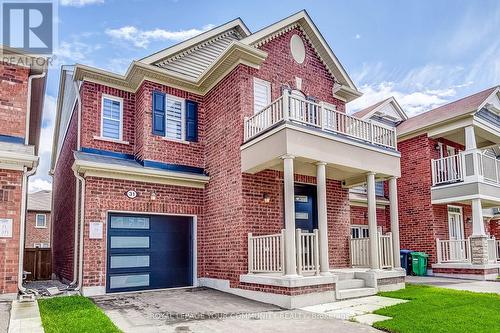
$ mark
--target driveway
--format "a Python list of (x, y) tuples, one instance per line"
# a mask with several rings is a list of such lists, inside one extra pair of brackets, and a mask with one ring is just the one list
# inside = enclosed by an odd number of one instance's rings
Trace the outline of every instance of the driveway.
[(11, 306), (12, 301), (4, 301), (0, 300), (0, 333), (6, 333), (8, 328), (10, 316), (10, 312)]
[(139, 332), (143, 333), (156, 332), (300, 332), (306, 331), (317, 332), (380, 332), (372, 327), (360, 324), (332, 318), (327, 315), (314, 313), (298, 310), (285, 310), (278, 307), (254, 301), (206, 288), (183, 289), (109, 295), (93, 297), (94, 302), (101, 307), (116, 325), (125, 332)]
[(422, 276), (407, 276), (405, 280), (407, 283), (429, 285), (450, 289), (476, 292), (489, 293), (495, 293), (500, 294), (500, 281), (483, 281), (473, 280), (459, 279), (438, 277)]

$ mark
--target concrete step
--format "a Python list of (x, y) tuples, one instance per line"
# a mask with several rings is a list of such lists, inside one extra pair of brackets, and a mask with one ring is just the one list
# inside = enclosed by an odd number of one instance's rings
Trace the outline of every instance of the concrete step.
[(335, 271), (334, 274), (338, 276), (338, 280), (340, 281), (345, 280), (350, 280), (355, 279), (355, 272), (339, 272)]
[(365, 281), (361, 279), (344, 279), (346, 280), (341, 280), (337, 282), (336, 286), (337, 290), (353, 289), (358, 288), (364, 288), (365, 286)]
[(364, 297), (369, 296), (376, 295), (376, 288), (368, 288), (364, 287), (366, 288), (355, 288), (351, 289), (337, 290), (337, 299), (341, 300), (355, 298)]

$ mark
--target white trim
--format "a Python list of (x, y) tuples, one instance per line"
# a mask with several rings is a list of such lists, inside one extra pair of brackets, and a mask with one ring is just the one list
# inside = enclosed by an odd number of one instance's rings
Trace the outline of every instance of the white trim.
[[(449, 238), (447, 239), (451, 240), (452, 239), (451, 235), (450, 220), (450, 214), (458, 215), (460, 216), (460, 220), (459, 225), (460, 229), (461, 237), (456, 238), (457, 240), (464, 239), (465, 239), (464, 217), (463, 212), (463, 207), (455, 205), (447, 205), (448, 228), (448, 234)], [(449, 208), (454, 208), (459, 209), (459, 213), (449, 211)]]
[(125, 141), (113, 139), (100, 136), (94, 136), (93, 139), (96, 140), (110, 142), (114, 143), (127, 145), (130, 144), (128, 141)]
[[(47, 227), (47, 215), (43, 213), (41, 214), (37, 213), (35, 216), (35, 228), (42, 229), (46, 229)], [(38, 226), (38, 216), (43, 216), (44, 218), (44, 226)]]
[[(478, 199), (490, 201), (499, 202), (500, 201), (498, 197), (488, 196), (483, 195), (479, 194), (473, 194), (473, 195), (454, 197), (443, 199), (435, 200), (431, 200), (431, 204), (446, 204), (455, 202), (459, 202), (468, 201), (474, 199)], [(432, 190), (440, 189), (442, 187), (441, 186), (437, 188), (432, 188), (431, 191), (432, 193)]]
[[(123, 98), (103, 93), (101, 97), (101, 122), (100, 137), (103, 138), (124, 142), (123, 139), (123, 102), (124, 102)], [(119, 133), (119, 137), (118, 139), (105, 137), (103, 132), (104, 112), (104, 101), (105, 99), (118, 102), (120, 103), (120, 118)], [(111, 119), (115, 122), (117, 120)]]
[[(198, 286), (198, 273), (197, 269), (198, 263), (198, 258), (197, 253), (198, 249), (197, 245), (198, 241), (197, 235), (198, 227), (198, 216), (194, 214), (162, 213), (164, 212), (140, 212), (136, 211), (116, 210), (106, 210), (105, 227), (106, 237), (103, 237), (105, 243), (104, 245), (106, 250), (104, 267), (106, 271), (106, 276), (105, 281), (107, 281), (108, 253), (107, 254), (108, 244), (107, 244), (109, 235), (108, 234), (109, 227), (108, 225), (110, 214), (117, 214), (115, 213), (123, 214), (138, 215), (143, 216), (147, 215), (166, 216), (174, 216), (189, 217), (192, 224), (192, 229), (191, 227), (192, 235), (192, 285), (183, 287), (181, 288), (189, 288)], [(149, 290), (145, 290), (131, 291), (134, 292), (154, 291), (159, 289), (153, 289)], [(177, 288), (163, 288), (163, 290), (179, 289)], [(106, 294), (106, 285), (104, 285), (104, 294)]]

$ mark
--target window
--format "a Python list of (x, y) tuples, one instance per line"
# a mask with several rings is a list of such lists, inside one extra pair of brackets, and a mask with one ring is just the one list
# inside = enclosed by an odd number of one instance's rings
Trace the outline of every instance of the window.
[(123, 99), (113, 96), (103, 95), (102, 100), (101, 127), (101, 137), (121, 141), (122, 139), (122, 130), (123, 108)]
[[(385, 196), (384, 189), (384, 182), (382, 181), (377, 181), (375, 184), (375, 192), (376, 196), (381, 196), (381, 197)], [(366, 194), (367, 192), (367, 188), (366, 183), (365, 185), (357, 186), (352, 188), (351, 190), (352, 192)]]
[(353, 239), (360, 238), (368, 238), (369, 236), (368, 226), (351, 226), (351, 235)]
[(48, 243), (34, 243), (34, 246), (32, 247), (37, 248), (49, 248), (50, 246), (50, 244)]
[(171, 139), (178, 140), (185, 140), (185, 119), (185, 100), (168, 95), (166, 97), (166, 137)]
[(271, 104), (271, 87), (270, 82), (256, 78), (254, 78), (254, 114), (260, 111), (270, 104)]
[(36, 222), (35, 227), (38, 228), (45, 228), (47, 227), (46, 222), (46, 215), (44, 214), (36, 214)]

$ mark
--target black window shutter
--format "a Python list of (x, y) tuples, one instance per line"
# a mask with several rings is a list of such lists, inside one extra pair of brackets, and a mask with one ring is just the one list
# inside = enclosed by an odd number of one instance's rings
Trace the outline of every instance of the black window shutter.
[(198, 103), (194, 102), (195, 101), (186, 100), (186, 141), (194, 142), (198, 141)]
[(152, 121), (152, 125), (153, 135), (165, 136), (165, 125), (166, 127), (165, 120), (165, 94), (160, 92), (155, 91), (153, 94), (153, 100)]

